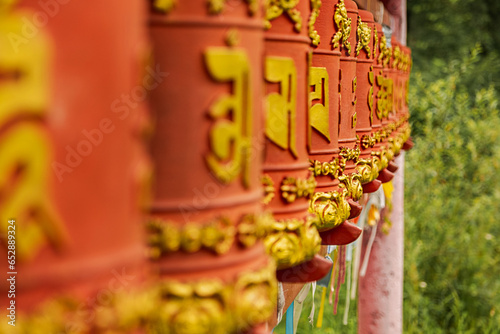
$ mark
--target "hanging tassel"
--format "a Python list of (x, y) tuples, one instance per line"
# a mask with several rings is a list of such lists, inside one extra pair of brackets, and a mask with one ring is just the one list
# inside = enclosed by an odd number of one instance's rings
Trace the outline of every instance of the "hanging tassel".
[[(349, 260), (349, 264), (347, 266), (347, 281), (346, 302), (344, 314), (343, 323), (345, 325), (349, 324), (348, 323), (348, 316), (349, 312), (350, 302), (351, 282), (352, 260), (348, 255), (345, 261)], [(349, 250), (348, 253), (349, 254)]]
[(293, 332), (294, 314), (294, 302), (293, 300), (286, 312), (286, 334), (294, 334)]
[(326, 293), (327, 291), (326, 287), (323, 287), (319, 312), (318, 314), (318, 318), (316, 326), (318, 328), (322, 328), (323, 315), (324, 311), (324, 306), (326, 297)]
[(335, 299), (334, 303), (333, 314), (336, 315), (337, 313), (338, 304), (340, 287), (341, 282), (343, 278), (343, 272), (345, 268), (345, 246), (341, 246), (339, 250), (339, 266), (335, 295)]
[(336, 248), (334, 251), (334, 257), (333, 261), (334, 265), (332, 267), (332, 271), (329, 285), (330, 285), (329, 302), (330, 306), (333, 302), (333, 299), (334, 285), (337, 269), (337, 267), (339, 256), (338, 257), (339, 252), (339, 248)]
[(308, 318), (310, 324), (313, 326), (314, 317), (315, 309), (315, 296), (316, 286), (316, 282), (312, 282), (312, 306), (310, 314)]

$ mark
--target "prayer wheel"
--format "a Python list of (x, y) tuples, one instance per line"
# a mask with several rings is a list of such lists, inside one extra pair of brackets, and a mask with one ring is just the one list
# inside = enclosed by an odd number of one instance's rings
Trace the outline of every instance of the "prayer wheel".
[[(75, 2), (21, 0), (0, 4), (0, 94), (2, 101), (0, 116), (0, 192), (7, 196), (0, 196), (1, 237), (12, 235), (2, 248), (16, 255), (9, 268), (10, 286), (4, 290), (6, 280), (2, 281), (2, 291), (14, 290), (11, 296), (1, 293), (2, 306), (14, 302), (18, 318), (14, 332), (31, 333), (52, 333), (73, 332), (84, 333), (135, 332), (140, 329), (141, 310), (131, 304), (132, 291), (143, 283), (145, 264), (141, 206), (144, 207), (150, 170), (142, 134), (149, 117), (143, 102), (147, 83), (156, 84), (155, 68), (144, 68), (147, 53), (146, 30), (143, 24), (146, 12), (142, 0), (129, 1), (125, 7), (119, 0)], [(10, 333), (13, 328), (4, 319), (0, 326), (0, 333)]]
[(380, 186), (380, 182), (376, 180), (379, 173), (377, 160), (371, 154), (376, 143), (375, 137), (373, 133), (372, 124), (374, 123), (375, 113), (374, 95), (375, 75), (373, 67), (374, 39), (374, 21), (373, 16), (369, 11), (360, 10), (358, 18), (356, 56), (357, 54), (357, 89), (356, 93), (357, 97), (356, 111), (357, 115), (356, 132), (359, 139), (360, 154), (357, 163), (357, 170), (361, 177), (364, 192), (370, 193), (376, 190)]
[(357, 99), (356, 50), (357, 39), (356, 34), (357, 30), (358, 10), (356, 3), (350, 0), (338, 0), (334, 16), (335, 28), (335, 33), (332, 39), (333, 48), (341, 51), (339, 76), (340, 78), (340, 86), (339, 139), (340, 156), (346, 163), (343, 174), (339, 176), (342, 186), (346, 188), (348, 195), (352, 200), (356, 201), (361, 198), (363, 191), (361, 184), (361, 175), (356, 172), (356, 163), (360, 153), (358, 142), (356, 135), (357, 115), (356, 109)]
[(343, 244), (353, 242), (359, 235), (361, 230), (355, 226), (346, 222), (347, 218), (352, 218), (359, 215), (358, 204), (351, 199), (347, 200), (347, 189), (339, 187), (339, 178), (345, 167), (345, 161), (339, 155), (340, 151), (338, 143), (340, 100), (340, 79), (339, 75), (341, 54), (338, 48), (334, 49), (330, 39), (335, 35), (334, 17), (339, 5), (331, 2), (323, 2), (320, 7), (317, 2), (312, 2), (312, 12), (309, 29), (313, 49), (309, 80), (310, 89), (309, 98), (309, 119), (308, 142), (310, 169), (315, 177), (318, 184), (310, 203), (310, 210), (319, 217), (319, 229), (323, 244)]
[[(310, 42), (307, 25), (311, 13), (310, 2), (306, 0), (297, 0), (290, 3), (279, 1), (270, 1), (266, 7), (264, 64), (265, 140), (263, 178), (266, 191), (265, 201), (274, 218), (273, 231), (266, 238), (265, 242), (268, 250), (277, 262), (279, 281), (290, 282), (315, 280), (327, 273), (319, 263), (325, 262), (323, 258), (315, 255), (319, 252), (321, 240), (316, 227), (316, 217), (309, 212), (309, 201), (315, 190), (316, 182), (309, 168), (307, 145), (308, 85)], [(298, 278), (297, 272), (305, 273)]]
[(154, 52), (155, 65), (169, 74), (164, 83), (151, 92), (151, 107), (155, 121), (151, 152), (155, 167), (153, 197), (148, 224), (150, 253), (153, 267), (162, 287), (162, 325), (172, 333), (233, 333), (253, 330), (264, 324), (274, 311), (277, 293), (274, 263), (269, 258), (261, 241), (271, 218), (262, 213), (263, 188), (261, 184), (263, 119), (262, 102), (262, 74), (263, 32), (262, 7), (260, 1), (194, 1), (153, 1), (151, 6), (150, 31)]

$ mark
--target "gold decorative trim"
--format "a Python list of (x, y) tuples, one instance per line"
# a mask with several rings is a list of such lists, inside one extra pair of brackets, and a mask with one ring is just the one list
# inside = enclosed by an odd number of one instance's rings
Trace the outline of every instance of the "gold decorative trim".
[(170, 12), (175, 6), (177, 2), (177, 0), (153, 0), (153, 9), (158, 12), (166, 14), (170, 13)]
[(265, 205), (269, 204), (271, 202), (275, 195), (274, 183), (272, 179), (269, 175), (265, 174), (262, 178), (262, 183), (264, 191), (264, 197), (262, 201)]
[(385, 68), (389, 62), (390, 58), (391, 58), (392, 52), (391, 48), (387, 48), (387, 41), (385, 35), (383, 35), (380, 40), (380, 48), (379, 46), (380, 51), (378, 59), (378, 63), (383, 65)]
[(278, 270), (291, 267), (297, 265), (310, 259), (319, 252), (321, 245), (321, 240), (317, 228), (317, 217), (309, 216), (305, 220), (295, 219), (276, 221), (272, 224), (272, 228), (264, 240), (264, 244), (266, 248), (267, 253), (271, 255), (276, 262)]
[[(209, 13), (212, 14), (219, 14), (223, 11), (224, 11), (226, 4), (229, 0), (206, 0), (208, 1), (208, 5)], [(249, 6), (249, 12), (252, 16), (258, 11), (259, 7), (259, 5), (258, 0), (246, 0)]]
[(360, 141), (362, 147), (365, 149), (374, 147), (377, 142), (377, 140), (375, 137), (375, 133), (372, 137), (372, 135), (363, 135)]
[(372, 156), (377, 158), (376, 161), (378, 166), (378, 170), (379, 172), (383, 169), (387, 167), (390, 160), (389, 161), (387, 151), (384, 145), (383, 147), (382, 145), (381, 149), (382, 150), (370, 152)]
[(272, 25), (270, 21), (274, 20), (280, 16), (285, 12), (289, 18), (294, 24), (294, 30), (299, 33), (301, 32), (302, 28), (302, 20), (301, 13), (295, 8), (298, 4), (300, 0), (267, 0), (267, 3), (265, 17), (265, 28), (270, 29)]
[(178, 251), (193, 253), (205, 248), (218, 254), (223, 254), (227, 253), (236, 240), (245, 247), (253, 246), (258, 239), (264, 237), (266, 233), (266, 227), (269, 216), (265, 214), (256, 215), (250, 214), (242, 216), (238, 223), (231, 222), (227, 217), (220, 217), (204, 224), (192, 222), (184, 225), (180, 225), (158, 219), (147, 222), (148, 238), (148, 244), (150, 248), (150, 255), (152, 259), (157, 259), (166, 254)]
[(344, 159), (335, 158), (329, 162), (321, 162), (317, 160), (309, 160), (310, 164), (309, 170), (312, 172), (314, 176), (326, 175), (330, 175), (334, 179), (338, 178), (339, 175), (344, 171), (346, 164), (346, 160)]
[(372, 34), (372, 30), (368, 25), (368, 24), (362, 21), (360, 16), (358, 16), (357, 34), (358, 38), (358, 43), (356, 49), (356, 56), (359, 56), (360, 51), (363, 49), (367, 52), (368, 58), (372, 58), (372, 52), (370, 46), (369, 46)]
[(345, 6), (344, 0), (340, 0), (336, 7), (334, 15), (334, 21), (338, 31), (334, 35), (330, 43), (333, 44), (333, 48), (341, 47), (339, 48), (345, 47), (350, 55), (351, 51), (351, 45), (348, 40), (350, 36), (351, 30), (351, 18), (349, 18), (347, 14), (347, 10)]
[(322, 4), (321, 0), (310, 0), (311, 8), (311, 13), (308, 24), (308, 28), (309, 36), (311, 40), (311, 44), (314, 46), (318, 46), (320, 42), (320, 36), (314, 26), (320, 11), (319, 11)]
[[(219, 334), (243, 332), (268, 320), (275, 310), (277, 297), (277, 284), (275, 276), (275, 265), (271, 262), (265, 267), (258, 270), (244, 272), (237, 276), (234, 282), (226, 283), (218, 279), (208, 279), (190, 282), (172, 281), (163, 281), (152, 286), (134, 291), (124, 290), (110, 291), (106, 290), (106, 303), (99, 303), (98, 310), (93, 309), (96, 305), (82, 302), (71, 296), (60, 297), (46, 302), (36, 311), (27, 315), (21, 315), (23, 321), (17, 323), (16, 327), (20, 333), (69, 333), (78, 334), (101, 333), (133, 333), (138, 332), (150, 334), (160, 333), (183, 334), (189, 333), (208, 334)], [(5, 329), (7, 322), (2, 322), (0, 330)]]
[(362, 197), (363, 193), (363, 189), (361, 183), (361, 177), (362, 176), (357, 173), (351, 173), (353, 174), (343, 175), (339, 176), (339, 180), (340, 182), (339, 186), (346, 189), (347, 191), (346, 195), (351, 198), (355, 201), (359, 200)]
[(317, 216), (318, 220), (317, 227), (319, 231), (329, 230), (338, 226), (346, 220), (347, 220), (350, 214), (350, 206), (346, 199), (347, 190), (343, 188), (338, 191), (324, 192), (316, 192), (310, 200), (310, 204), (309, 211)]
[(310, 198), (314, 193), (317, 183), (313, 175), (306, 179), (300, 179), (292, 177), (287, 177), (283, 180), (280, 188), (282, 197), (287, 203), (291, 203), (300, 198)]
[(370, 159), (360, 159), (357, 161), (357, 165), (356, 169), (360, 176), (360, 182), (363, 184), (370, 182), (374, 180), (378, 177), (379, 173), (378, 164), (378, 158), (374, 157)]
[(345, 147), (341, 147), (340, 150), (340, 154), (339, 152), (340, 157), (345, 158), (343, 159), (357, 161), (357, 158), (358, 160), (360, 154), (360, 150), (358, 146), (355, 146), (353, 149)]

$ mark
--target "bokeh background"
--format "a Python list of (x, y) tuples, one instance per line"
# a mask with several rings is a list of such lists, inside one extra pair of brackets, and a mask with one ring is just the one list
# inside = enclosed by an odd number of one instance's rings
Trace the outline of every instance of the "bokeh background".
[[(411, 78), (410, 99), (412, 134), (416, 146), (406, 154), (405, 180), (405, 230), (404, 333), (500, 333), (500, 119), (499, 110), (500, 88), (500, 0), (409, 0), (407, 4), (408, 12), (408, 44), (412, 49), (413, 66)], [(356, 306), (351, 303), (348, 325), (342, 325), (345, 293), (341, 292), (338, 314), (333, 316), (330, 307), (326, 307), (321, 330), (310, 326), (307, 319), (311, 305), (310, 295), (306, 300), (297, 333), (357, 333)], [(275, 333), (285, 333), (284, 321), (275, 329)], [(320, 301), (320, 293), (316, 293), (316, 308)]]

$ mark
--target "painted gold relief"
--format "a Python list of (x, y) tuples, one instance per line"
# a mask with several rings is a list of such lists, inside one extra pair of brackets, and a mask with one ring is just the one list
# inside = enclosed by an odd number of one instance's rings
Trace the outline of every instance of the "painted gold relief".
[(387, 45), (387, 41), (385, 36), (383, 34), (380, 40), (379, 49), (380, 51), (378, 59), (378, 63), (383, 65), (384, 67), (388, 64), (391, 57), (392, 51)]
[(229, 48), (212, 47), (205, 52), (205, 60), (209, 73), (215, 80), (232, 84), (232, 93), (218, 98), (210, 107), (209, 114), (215, 121), (209, 133), (211, 151), (205, 158), (210, 169), (221, 182), (228, 183), (241, 175), (243, 186), (249, 187), (251, 157), (252, 117), (252, 101), (250, 69), (247, 55), (244, 50)]
[(339, 191), (323, 192), (318, 192), (311, 198), (309, 211), (317, 216), (319, 220), (317, 226), (319, 231), (327, 230), (336, 227), (348, 219), (350, 212), (350, 206), (346, 199), (347, 190), (342, 187)]
[(264, 190), (264, 196), (263, 201), (262, 199), (263, 204), (268, 204), (271, 202), (275, 195), (274, 183), (270, 176), (265, 174), (262, 178), (262, 183)]
[[(206, 0), (208, 1), (208, 5), (209, 13), (212, 14), (218, 14), (224, 11), (226, 4), (226, 3), (231, 0)], [(252, 16), (253, 15), (258, 11), (259, 5), (258, 0), (245, 0), (248, 4), (249, 8), (249, 12)]]
[(317, 160), (309, 160), (310, 164), (309, 170), (313, 173), (314, 176), (327, 175), (331, 176), (332, 179), (338, 178), (339, 175), (344, 171), (346, 164), (344, 159), (335, 158), (328, 162), (321, 162)]
[(264, 237), (270, 224), (269, 221), (270, 217), (266, 214), (262, 214), (257, 216), (253, 215), (242, 216), (238, 223), (230, 221), (227, 217), (220, 217), (203, 224), (194, 222), (183, 225), (179, 225), (172, 222), (157, 220), (150, 221), (147, 226), (148, 230), (148, 244), (150, 248), (150, 254), (151, 258), (156, 259), (166, 254), (178, 251), (193, 253), (205, 248), (218, 254), (226, 254), (236, 241), (236, 240), (246, 247), (250, 247), (260, 238)]
[(313, 175), (307, 179), (300, 179), (292, 177), (287, 177), (283, 180), (280, 188), (282, 197), (286, 202), (290, 203), (294, 202), (297, 198), (310, 198), (314, 192), (317, 184)]
[(153, 8), (157, 11), (163, 13), (169, 13), (175, 6), (177, 1), (175, 0), (153, 0)]
[(373, 159), (360, 159), (358, 160), (356, 168), (357, 172), (360, 176), (360, 182), (363, 184), (370, 182), (377, 178), (379, 173), (377, 161), (375, 158), (371, 158)]
[(295, 158), (298, 158), (296, 143), (296, 105), (297, 83), (297, 75), (295, 65), (293, 59), (281, 57), (266, 57), (265, 62), (265, 77), (268, 82), (280, 84), (280, 93), (271, 93), (265, 97), (266, 117), (266, 135), (273, 143), (282, 148), (290, 151)]
[[(187, 281), (165, 280), (160, 283), (134, 291), (119, 290), (106, 295), (106, 302), (99, 306), (98, 313), (94, 309), (94, 304), (89, 308), (72, 296), (62, 297), (46, 302), (29, 316), (22, 314), (23, 321), (16, 324), (20, 333), (65, 333), (69, 331), (76, 334), (97, 333), (136, 333), (155, 334), (159, 333), (182, 334), (195, 333), (220, 334), (244, 332), (254, 326), (265, 322), (271, 317), (276, 306), (277, 294), (277, 284), (275, 276), (275, 265), (270, 263), (262, 269), (242, 272), (229, 283), (215, 278), (195, 281)], [(9, 325), (0, 324), (0, 330)]]
[(310, 0), (311, 8), (311, 16), (310, 16), (308, 24), (308, 28), (309, 36), (311, 40), (311, 44), (314, 46), (318, 46), (320, 42), (320, 36), (314, 26), (318, 16), (319, 16), (319, 10), (321, 6), (321, 0)]
[(364, 48), (369, 58), (371, 58), (371, 49), (369, 44), (370, 44), (372, 32), (371, 28), (369, 27), (367, 23), (362, 22), (361, 18), (359, 15), (358, 18), (357, 33), (358, 39), (358, 43), (356, 49), (356, 56), (359, 56), (360, 51)]
[[(52, 156), (52, 144), (41, 120), (45, 117), (49, 102), (48, 81), (48, 66), (50, 54), (49, 44), (42, 30), (27, 43), (22, 39), (24, 26), (24, 15), (9, 12), (15, 1), (1, 3), (0, 22), (0, 102), (0, 126), (5, 130), (0, 140), (0, 193), (7, 195), (0, 204), (0, 217), (2, 221), (0, 231), (2, 242), (7, 245), (6, 221), (15, 218), (22, 233), (18, 233), (16, 241), (17, 256), (20, 261), (32, 259), (46, 244), (58, 249), (64, 242), (66, 237), (64, 225), (51, 198), (49, 187), (50, 177), (49, 173)], [(21, 119), (25, 116), (32, 117), (29, 122)]]
[(359, 200), (363, 194), (363, 190), (361, 182), (361, 177), (358, 173), (354, 173), (352, 174), (339, 176), (340, 183), (340, 187), (345, 189), (347, 190), (347, 194), (346, 195), (350, 197), (355, 201)]
[(266, 29), (272, 28), (271, 21), (279, 17), (284, 13), (287, 15), (294, 24), (294, 30), (297, 32), (301, 32), (302, 26), (302, 20), (301, 13), (295, 8), (298, 4), (300, 0), (267, 0), (265, 19), (266, 19), (265, 24)]
[(344, 0), (340, 0), (336, 7), (334, 15), (334, 20), (337, 30), (335, 34), (332, 39), (331, 44), (333, 44), (333, 48), (336, 48), (340, 46), (340, 48), (345, 47), (347, 50), (347, 52), (350, 56), (351, 50), (351, 45), (348, 40), (350, 36), (351, 30), (351, 18), (349, 18), (347, 14), (347, 10), (345, 6)]
[(309, 217), (305, 220), (295, 219), (279, 221), (274, 222), (272, 230), (264, 240), (266, 251), (275, 259), (278, 269), (282, 269), (294, 266), (310, 259), (319, 252), (321, 244), (321, 239), (317, 230), (315, 218)]
[[(311, 126), (325, 137), (330, 143), (329, 118), (329, 78), (327, 69), (323, 67), (310, 67), (310, 80), (309, 84), (312, 90), (309, 94), (309, 101), (310, 105), (309, 114), (309, 122)], [(320, 102), (313, 104), (314, 101)]]

